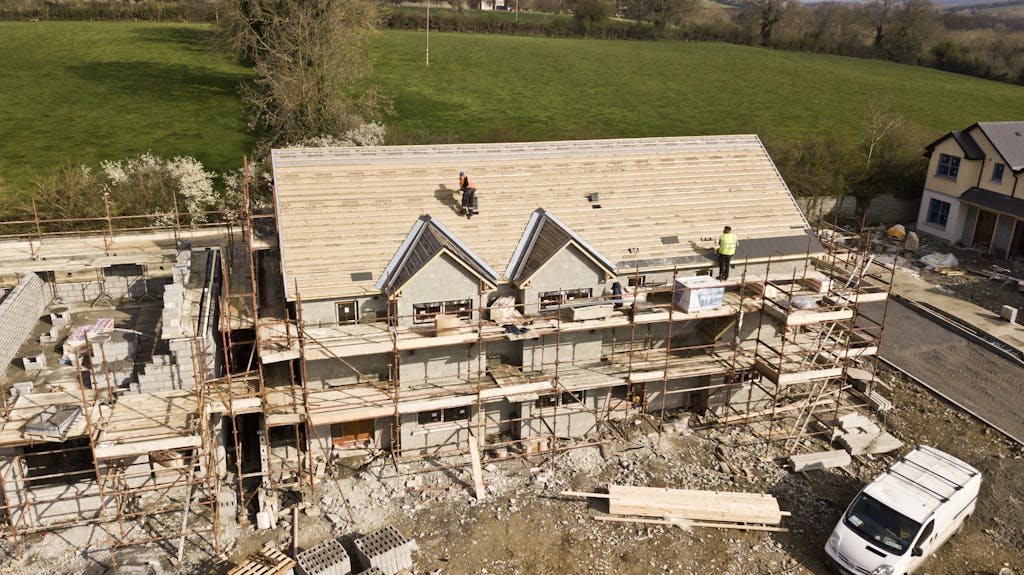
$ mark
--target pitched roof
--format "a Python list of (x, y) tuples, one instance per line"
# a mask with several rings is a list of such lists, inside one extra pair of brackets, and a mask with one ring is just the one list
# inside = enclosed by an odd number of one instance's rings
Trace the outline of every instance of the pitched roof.
[(516, 282), (525, 282), (552, 257), (567, 245), (574, 244), (610, 274), (615, 274), (615, 266), (580, 237), (551, 214), (539, 207), (533, 213), (504, 274), (510, 280)]
[(1024, 169), (1024, 121), (1008, 121), (1006, 122), (979, 122), (977, 125), (1013, 171), (1018, 172)]
[(966, 159), (972, 160), (985, 159), (985, 153), (973, 138), (967, 131), (952, 131), (925, 147), (926, 152), (925, 156), (929, 156), (937, 145), (951, 137), (953, 138), (964, 152)]
[[(744, 247), (759, 239), (793, 238), (791, 255), (806, 253), (808, 224), (757, 136), (742, 135), (556, 142), (273, 150), (272, 156), (280, 246), (287, 297), (294, 300), (296, 283), (305, 301), (379, 292), (376, 281), (409, 234), (409, 222), (427, 213), (472, 247), (480, 259), (495, 269), (506, 269), (533, 211), (542, 206), (617, 267), (670, 269), (676, 265), (707, 265), (713, 255), (713, 241), (725, 224), (734, 227)], [(469, 219), (458, 215), (458, 172), (469, 172), (477, 185), (480, 213)], [(598, 192), (601, 208), (595, 209), (587, 197)]]
[(498, 281), (497, 273), (440, 223), (425, 214), (416, 221), (409, 233), (380, 276), (376, 285), (377, 289), (389, 291), (398, 290), (438, 254), (447, 253), (476, 275), (495, 287)]

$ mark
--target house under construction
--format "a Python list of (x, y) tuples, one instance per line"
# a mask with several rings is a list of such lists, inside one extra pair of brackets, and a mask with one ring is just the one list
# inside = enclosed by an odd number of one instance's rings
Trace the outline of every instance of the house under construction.
[[(657, 429), (681, 412), (695, 412), (703, 425), (746, 425), (753, 440), (795, 442), (811, 434), (829, 434), (838, 413), (867, 402), (873, 390), (849, 386), (846, 372), (858, 362), (871, 369), (883, 325), (861, 314), (861, 304), (886, 301), (892, 270), (875, 261), (867, 239), (836, 229), (812, 231), (756, 135), (568, 142), (286, 150), (272, 152), (274, 206), (265, 213), (205, 214), (225, 223), (197, 225), (197, 214), (169, 214), (162, 228), (114, 217), (77, 234), (59, 231), (70, 223), (34, 215), (0, 229), (2, 358), (4, 363), (0, 467), (4, 530), (16, 543), (31, 533), (81, 524), (97, 527), (92, 545), (111, 549), (161, 540), (219, 550), (222, 525), (260, 512), (268, 522), (331, 474), (335, 459), (372, 453), (460, 466), (470, 454), (501, 458), (589, 444), (621, 431), (620, 421), (633, 417)], [(740, 244), (729, 280), (715, 281), (714, 240), (726, 224), (738, 231)], [(478, 186), (476, 216), (462, 216), (456, 176), (466, 170)]]

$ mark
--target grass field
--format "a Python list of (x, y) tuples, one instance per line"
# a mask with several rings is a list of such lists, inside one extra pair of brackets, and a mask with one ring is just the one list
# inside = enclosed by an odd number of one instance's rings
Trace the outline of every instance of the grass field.
[(191, 155), (217, 171), (239, 167), (242, 155), (253, 146), (253, 139), (247, 135), (244, 114), (235, 88), (249, 71), (212, 56), (204, 46), (209, 27), (200, 25), (105, 22), (0, 22), (0, 36), (4, 62), (0, 69), (0, 176), (16, 189), (23, 187), (30, 175), (65, 160), (94, 166), (104, 159), (117, 159), (149, 150), (162, 156)]
[[(800, 138), (824, 131), (853, 139), (868, 107), (874, 102), (888, 101), (895, 110), (935, 135), (980, 121), (1024, 118), (1024, 87), (890, 63), (708, 43), (605, 41), (431, 33), (431, 66), (423, 66), (425, 35), (421, 32), (385, 32), (375, 40), (376, 66), (372, 80), (394, 99), (396, 115), (387, 121), (397, 142), (534, 140), (764, 132), (779, 138)], [(149, 150), (164, 156), (193, 155), (215, 170), (235, 168), (254, 142), (245, 132), (244, 114), (235, 87), (249, 72), (210, 55), (203, 43), (209, 29), (200, 25), (87, 22), (0, 23), (5, 55), (0, 71), (0, 175), (17, 189), (23, 187), (31, 173), (43, 171), (63, 160), (91, 165)]]
[(378, 39), (375, 80), (394, 100), (398, 115), (393, 126), (409, 141), (440, 135), (460, 141), (551, 139), (768, 132), (782, 138), (799, 138), (824, 131), (854, 138), (871, 103), (887, 101), (896, 112), (936, 134), (967, 126), (976, 121), (1024, 118), (1024, 88), (929, 69), (875, 61), (711, 43), (601, 41), (451, 34), (430, 34), (430, 67), (424, 67), (424, 33), (390, 32)]

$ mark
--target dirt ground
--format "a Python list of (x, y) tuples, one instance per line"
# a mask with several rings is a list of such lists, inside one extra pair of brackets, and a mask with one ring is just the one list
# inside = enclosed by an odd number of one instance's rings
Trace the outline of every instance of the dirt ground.
[[(998, 314), (1004, 304), (1020, 309), (1017, 322), (1024, 325), (1024, 292), (1017, 286), (1004, 280), (993, 279), (978, 272), (992, 272), (1024, 279), (1024, 258), (999, 259), (975, 249), (949, 245), (945, 242), (921, 235), (920, 248), (912, 253), (902, 253), (901, 263), (922, 279), (948, 292), (953, 296), (972, 303)], [(920, 258), (932, 253), (953, 254), (959, 262), (958, 268), (966, 273), (962, 275), (947, 275), (937, 272), (920, 262)], [(884, 228), (875, 228), (871, 230), (873, 242), (883, 244), (891, 251), (898, 244), (884, 237)]]

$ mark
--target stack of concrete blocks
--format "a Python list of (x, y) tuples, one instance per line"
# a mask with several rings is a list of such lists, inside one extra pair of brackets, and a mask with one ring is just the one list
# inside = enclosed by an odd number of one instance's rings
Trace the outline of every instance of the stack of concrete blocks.
[(109, 333), (97, 334), (90, 338), (92, 363), (96, 367), (95, 376), (99, 385), (106, 385), (108, 375), (110, 385), (117, 388), (128, 386), (135, 381), (135, 365), (134, 361), (138, 346), (138, 337), (132, 332), (114, 331)]
[(48, 331), (43, 334), (39, 336), (39, 343), (44, 344), (56, 343), (60, 338), (60, 327), (56, 325), (52, 325)]
[(335, 539), (329, 539), (307, 550), (300, 552), (296, 557), (300, 575), (349, 575), (351, 571), (351, 564), (349, 556), (340, 542)]
[(22, 395), (28, 395), (33, 392), (34, 384), (30, 381), (26, 381), (24, 382), (17, 382), (12, 385), (10, 392), (12, 398), (16, 398)]
[(140, 393), (148, 393), (171, 390), (194, 389), (196, 384), (196, 369), (206, 366), (207, 377), (213, 377), (216, 352), (213, 333), (197, 334), (205, 337), (201, 339), (194, 339), (186, 335), (193, 330), (185, 328), (184, 322), (191, 322), (193, 318), (185, 309), (185, 293), (192, 276), (192, 251), (185, 249), (178, 252), (176, 262), (172, 269), (173, 282), (164, 287), (161, 337), (166, 340), (170, 354), (154, 355), (151, 362), (143, 367), (137, 376), (137, 382), (129, 385), (129, 390)]
[(17, 285), (0, 302), (0, 331), (3, 335), (0, 339), (0, 369), (7, 366), (14, 358), (22, 344), (35, 328), (43, 311), (50, 299), (46, 292), (44, 283), (34, 272), (23, 275)]
[(353, 575), (385, 575), (385, 573), (380, 569), (376, 567), (371, 568), (363, 571)]
[(46, 367), (47, 363), (45, 353), (41, 352), (29, 356), (23, 357), (22, 360), (24, 370), (28, 372), (33, 371), (39, 371)]
[(393, 526), (388, 525), (355, 540), (356, 558), (361, 568), (368, 569), (376, 567), (386, 575), (394, 575), (404, 569), (412, 569), (412, 563), (411, 553), (414, 543), (405, 537)]
[(237, 496), (234, 490), (230, 489), (222, 489), (218, 495), (218, 513), (219, 521), (222, 527), (227, 527), (236, 522), (238, 507)]

